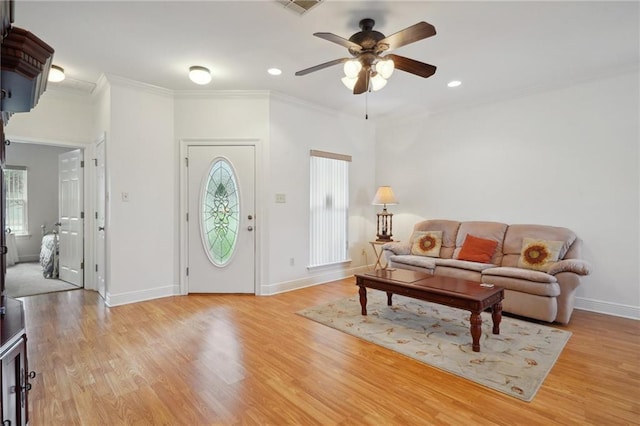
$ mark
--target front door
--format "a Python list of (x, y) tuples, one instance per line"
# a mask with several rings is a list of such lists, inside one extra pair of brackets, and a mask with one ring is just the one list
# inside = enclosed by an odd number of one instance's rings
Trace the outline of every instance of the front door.
[(187, 150), (188, 166), (187, 176), (188, 182), (188, 225), (187, 284), (189, 293), (255, 293), (255, 147), (251, 145), (190, 145)]
[(83, 155), (82, 150), (76, 149), (59, 155), (59, 221), (60, 225), (59, 232), (59, 279), (81, 287), (83, 286), (83, 228), (84, 224), (83, 211), (83, 176), (82, 161)]

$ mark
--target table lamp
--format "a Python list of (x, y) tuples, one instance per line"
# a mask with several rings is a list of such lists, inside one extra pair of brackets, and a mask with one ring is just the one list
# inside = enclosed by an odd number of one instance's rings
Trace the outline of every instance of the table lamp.
[(398, 204), (398, 202), (390, 186), (379, 186), (372, 202), (373, 205), (383, 205), (383, 209), (381, 213), (377, 213), (377, 241), (392, 241), (392, 213), (388, 213), (386, 206)]

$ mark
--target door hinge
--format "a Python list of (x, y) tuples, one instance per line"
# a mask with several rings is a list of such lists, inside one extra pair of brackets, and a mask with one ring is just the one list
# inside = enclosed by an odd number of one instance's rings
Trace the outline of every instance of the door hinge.
[(80, 214), (80, 218), (83, 219), (84, 219), (84, 212), (81, 212)]
[(98, 219), (98, 213), (96, 210), (95, 215), (95, 219)]
[(93, 159), (94, 163), (94, 167), (95, 165), (97, 168), (98, 164), (98, 159), (96, 158)]
[(189, 214), (187, 211), (186, 216), (186, 220), (188, 223), (189, 219)]
[(98, 272), (98, 264), (95, 264), (95, 272)]
[(80, 269), (84, 269), (84, 262), (85, 261), (81, 262)]
[(84, 168), (84, 161), (83, 159), (80, 163), (80, 167), (83, 168)]
[(189, 269), (187, 266), (186, 271), (186, 276), (189, 276)]
[(187, 168), (189, 165), (188, 157), (185, 157), (185, 164)]

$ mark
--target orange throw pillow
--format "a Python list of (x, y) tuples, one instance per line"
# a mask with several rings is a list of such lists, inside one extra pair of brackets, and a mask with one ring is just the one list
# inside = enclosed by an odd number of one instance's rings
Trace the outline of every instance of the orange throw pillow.
[(498, 244), (498, 241), (479, 238), (469, 234), (468, 233), (457, 259), (462, 260), (473, 261), (483, 263), (490, 263)]

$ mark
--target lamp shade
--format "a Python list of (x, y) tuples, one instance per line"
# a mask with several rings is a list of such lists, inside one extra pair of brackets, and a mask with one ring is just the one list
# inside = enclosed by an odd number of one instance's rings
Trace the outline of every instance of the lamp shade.
[(387, 84), (387, 80), (384, 78), (378, 73), (376, 73), (370, 80), (372, 87), (373, 91), (377, 91), (381, 89)]
[(377, 191), (372, 202), (373, 205), (392, 205), (399, 204), (395, 196), (391, 187), (389, 186), (380, 186)]

